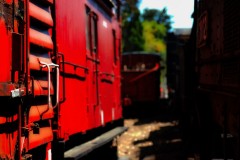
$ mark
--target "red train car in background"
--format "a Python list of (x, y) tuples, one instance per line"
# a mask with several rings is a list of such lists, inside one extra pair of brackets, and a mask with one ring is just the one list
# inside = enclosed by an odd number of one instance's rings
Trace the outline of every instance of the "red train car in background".
[(150, 104), (154, 105), (158, 103), (160, 98), (160, 68), (161, 70), (160, 63), (161, 59), (160, 54), (156, 53), (138, 52), (128, 52), (122, 54), (122, 78), (123, 76), (122, 83), (122, 96), (124, 100), (124, 106), (128, 106), (133, 105), (131, 106), (150, 105)]
[[(110, 141), (126, 129), (122, 126), (122, 113), (120, 93), (120, 63), (119, 59), (120, 53), (121, 30), (120, 25), (120, 0), (73, 0), (69, 1), (63, 0), (0, 0), (0, 44), (1, 52), (0, 75), (0, 98), (1, 102), (0, 113), (0, 159), (18, 160), (29, 159), (45, 160), (70, 158), (77, 159), (83, 156), (91, 150)], [(89, 135), (92, 134), (91, 138), (100, 137), (89, 143), (83, 143), (80, 139)], [(103, 133), (107, 134), (107, 139), (100, 139)]]

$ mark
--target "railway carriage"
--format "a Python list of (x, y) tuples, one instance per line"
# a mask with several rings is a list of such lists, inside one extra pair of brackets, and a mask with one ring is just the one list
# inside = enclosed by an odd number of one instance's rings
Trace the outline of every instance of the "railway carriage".
[(122, 56), (122, 96), (124, 100), (125, 103), (123, 103), (125, 107), (132, 105), (138, 106), (143, 105), (155, 105), (159, 102), (160, 96), (160, 68), (161, 70), (160, 63), (161, 59), (160, 54), (156, 53), (139, 52), (135, 51), (137, 52), (131, 52), (123, 53)]
[[(95, 148), (110, 141), (126, 129), (122, 126), (122, 112), (120, 94), (120, 52), (121, 38), (120, 15), (120, 0), (73, 0), (69, 1), (63, 0), (0, 0), (0, 50), (1, 54), (0, 73), (0, 98), (1, 102), (0, 113), (0, 159), (28, 159), (45, 160), (70, 158), (76, 159), (86, 154)], [(98, 138), (102, 141), (94, 141), (96, 145), (92, 144), (87, 146), (81, 141), (81, 137)], [(107, 134), (107, 139), (100, 136), (103, 133)], [(82, 146), (86, 150), (81, 150)]]
[(186, 54), (186, 73), (190, 74), (186, 78), (188, 86), (185, 86), (188, 92), (185, 100), (188, 105), (185, 111), (192, 117), (190, 122), (194, 122), (192, 127), (189, 131), (194, 134), (194, 138), (199, 152), (200, 158), (205, 160), (210, 159), (231, 159), (238, 160), (240, 159), (239, 150), (240, 143), (239, 139), (240, 133), (240, 124), (239, 107), (240, 103), (239, 98), (239, 89), (240, 85), (239, 76), (240, 47), (239, 30), (239, 9), (240, 5), (239, 1), (217, 0), (213, 1), (201, 0), (195, 2), (194, 21), (191, 38), (190, 39)]

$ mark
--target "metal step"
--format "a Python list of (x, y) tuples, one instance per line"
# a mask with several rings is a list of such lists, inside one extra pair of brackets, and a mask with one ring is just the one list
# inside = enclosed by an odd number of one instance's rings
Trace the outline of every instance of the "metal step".
[(64, 159), (67, 159), (76, 160), (86, 155), (92, 151), (104, 145), (113, 140), (116, 136), (121, 134), (128, 129), (126, 128), (128, 127), (116, 127), (110, 131), (105, 133), (94, 139), (85, 143), (75, 147), (69, 150), (64, 153)]

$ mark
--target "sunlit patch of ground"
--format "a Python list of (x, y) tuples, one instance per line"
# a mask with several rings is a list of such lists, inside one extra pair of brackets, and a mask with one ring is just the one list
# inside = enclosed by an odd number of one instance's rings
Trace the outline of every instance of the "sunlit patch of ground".
[[(171, 122), (159, 122), (155, 121), (136, 125), (136, 123), (140, 121), (137, 119), (127, 119), (124, 121), (124, 125), (129, 128), (129, 129), (118, 138), (117, 142), (118, 154), (119, 160), (140, 160), (140, 156), (141, 148), (153, 146), (155, 142), (148, 140), (151, 132), (162, 130), (161, 129), (161, 128), (175, 126), (179, 124), (175, 121)], [(181, 139), (175, 138), (177, 139), (165, 140), (161, 140), (161, 143), (166, 143), (164, 144), (171, 143), (176, 143), (181, 142)], [(154, 155), (149, 155), (145, 157), (144, 156), (144, 160), (156, 160), (156, 156)]]

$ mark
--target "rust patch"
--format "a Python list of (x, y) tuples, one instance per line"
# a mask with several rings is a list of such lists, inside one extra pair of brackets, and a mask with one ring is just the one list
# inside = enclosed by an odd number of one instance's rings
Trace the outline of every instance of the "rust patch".
[[(15, 21), (15, 24), (21, 23), (23, 20), (23, 13), (24, 15), (23, 6), (23, 1), (18, 1), (18, 3), (14, 3), (12, 2), (10, 3), (5, 0), (0, 0), (0, 18), (4, 19), (5, 23), (6, 29), (11, 30), (15, 29), (14, 28), (14, 20), (17, 20), (18, 22)], [(20, 27), (19, 25), (18, 27)]]
[(4, 19), (6, 27), (9, 29), (12, 29), (13, 27), (13, 9), (12, 5), (7, 3), (3, 0), (4, 1), (0, 1), (0, 17), (2, 17)]
[(11, 94), (11, 89), (12, 91), (15, 87), (14, 84), (2, 83), (0, 83), (0, 96), (10, 96)]

